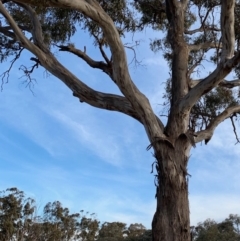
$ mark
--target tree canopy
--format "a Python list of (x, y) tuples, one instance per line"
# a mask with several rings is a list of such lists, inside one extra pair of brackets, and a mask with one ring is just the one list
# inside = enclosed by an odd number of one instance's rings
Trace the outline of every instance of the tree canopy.
[(193, 230), (193, 236), (195, 241), (212, 241), (216, 240), (223, 241), (228, 240), (235, 241), (239, 241), (240, 239), (239, 224), (240, 215), (236, 215), (230, 214), (228, 219), (227, 217), (224, 221), (218, 223), (214, 220), (208, 219), (203, 222), (198, 224)]
[[(152, 28), (156, 33), (160, 31), (166, 35), (162, 38), (157, 37), (151, 41), (150, 46), (153, 51), (160, 51), (172, 70), (174, 57), (172, 50), (172, 44), (170, 40), (170, 29), (172, 17), (164, 1), (148, 0), (122, 1), (107, 1), (101, 0), (90, 3), (84, 3), (82, 8), (78, 6), (65, 7), (64, 3), (54, 3), (54, 1), (31, 1), (2, 1), (9, 14), (8, 18), (2, 11), (0, 33), (1, 42), (0, 51), (1, 61), (5, 61), (10, 57), (14, 57), (12, 64), (21, 56), (21, 52), (26, 48), (36, 55), (37, 48), (33, 52), (34, 46), (49, 54), (52, 49), (57, 47), (59, 51), (65, 51), (75, 54), (92, 67), (102, 70), (117, 84), (113, 72), (113, 55), (109, 53), (108, 48), (112, 51), (112, 44), (108, 35), (108, 30), (103, 27), (94, 16), (85, 13), (83, 9), (87, 7), (101, 9), (111, 18), (120, 37), (124, 37), (127, 32), (137, 32), (146, 27)], [(188, 47), (187, 82), (187, 87), (193, 93), (198, 86), (203, 85), (203, 80), (208, 78), (204, 74), (204, 64), (211, 63), (213, 67), (222, 61), (224, 50), (222, 34), (223, 30), (229, 36), (235, 33), (236, 51), (239, 47), (240, 32), (238, 28), (240, 4), (237, 0), (234, 12), (235, 21), (234, 28), (224, 28), (221, 24), (220, 16), (215, 14), (221, 10), (221, 3), (217, 1), (186, 1), (183, 33), (185, 42)], [(229, 74), (232, 69), (235, 73), (236, 79), (230, 81), (220, 77), (220, 82), (211, 87), (205, 86), (201, 92), (192, 100), (189, 122), (189, 128), (196, 132), (195, 143), (204, 140), (208, 143), (218, 122), (228, 118), (237, 117), (239, 100), (239, 65), (236, 60), (225, 75)], [(82, 102), (86, 102), (96, 107), (119, 111), (131, 116), (142, 122), (130, 107), (126, 99), (120, 97), (102, 94), (81, 85), (81, 89), (85, 89), (85, 94), (80, 96), (77, 90), (73, 90), (73, 94), (77, 96)], [(71, 37), (80, 29), (87, 31), (94, 40), (93, 44), (99, 49), (103, 59), (98, 62), (86, 54), (86, 45), (82, 51), (76, 48), (75, 43), (71, 43)], [(171, 73), (166, 85), (165, 104), (165, 109), (169, 114), (175, 97), (173, 92), (174, 84), (172, 80), (173, 77)], [(31, 58), (34, 64), (30, 67), (22, 65), (22, 70), (31, 82), (31, 74), (35, 68), (41, 65), (55, 75), (53, 70), (42, 65), (38, 56)], [(10, 69), (2, 74), (2, 82), (7, 81)], [(92, 100), (85, 96), (94, 92), (96, 99)], [(117, 107), (109, 103), (112, 98), (116, 98)], [(20, 36), (16, 37), (15, 28), (20, 29)], [(14, 19), (15, 27), (9, 21), (10, 16)], [(232, 121), (237, 140), (237, 134), (234, 123)], [(229, 54), (233, 55), (235, 51), (231, 50)], [(51, 61), (57, 61), (53, 55)], [(32, 8), (27, 4), (32, 3)], [(23, 39), (25, 44), (20, 43)], [(228, 113), (223, 112), (226, 108)], [(78, 84), (83, 82), (78, 80)], [(101, 104), (96, 102), (101, 100)]]

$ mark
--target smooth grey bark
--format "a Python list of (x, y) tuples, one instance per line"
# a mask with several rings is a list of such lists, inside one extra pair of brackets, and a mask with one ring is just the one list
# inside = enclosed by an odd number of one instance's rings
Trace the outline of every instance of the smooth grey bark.
[[(157, 192), (157, 208), (152, 223), (153, 241), (190, 241), (190, 235), (187, 166), (190, 149), (197, 142), (211, 138), (216, 127), (225, 119), (236, 113), (240, 113), (240, 106), (229, 107), (213, 119), (206, 129), (195, 133), (189, 129), (190, 110), (201, 97), (218, 85), (239, 86), (239, 80), (226, 83), (224, 79), (239, 62), (240, 58), (240, 52), (234, 52), (234, 12), (235, 0), (223, 0), (221, 11), (221, 29), (223, 40), (221, 46), (223, 53), (221, 61), (213, 72), (200, 81), (190, 81), (189, 77), (192, 70), (188, 69), (189, 52), (201, 48), (215, 48), (215, 43), (208, 43), (197, 45), (189, 45), (185, 42), (184, 34), (192, 34), (198, 31), (202, 31), (202, 28), (190, 31), (186, 31), (184, 27), (184, 18), (188, 0), (166, 0), (167, 16), (170, 26), (167, 37), (172, 49), (172, 97), (169, 116), (165, 129), (163, 124), (153, 111), (148, 99), (137, 87), (132, 80), (129, 72), (125, 50), (116, 28), (112, 20), (95, 0), (42, 0), (15, 0), (31, 17), (33, 43), (28, 39), (5, 8), (0, 0), (0, 12), (10, 25), (8, 29), (0, 27), (1, 33), (18, 42), (37, 57), (42, 66), (64, 83), (81, 102), (85, 102), (92, 106), (103, 109), (121, 112), (138, 120), (144, 127), (156, 157), (159, 186)], [(68, 51), (76, 55), (92, 67), (101, 69), (109, 76), (118, 87), (123, 96), (116, 95), (99, 92), (90, 88), (81, 79), (74, 75), (59, 62), (50, 51), (43, 41), (41, 26), (36, 13), (30, 6), (31, 4), (74, 9), (81, 12), (87, 17), (93, 20), (101, 27), (112, 54), (112, 65), (110, 70), (104, 63), (92, 59), (83, 51), (78, 50), (71, 46), (59, 46), (61, 51)]]

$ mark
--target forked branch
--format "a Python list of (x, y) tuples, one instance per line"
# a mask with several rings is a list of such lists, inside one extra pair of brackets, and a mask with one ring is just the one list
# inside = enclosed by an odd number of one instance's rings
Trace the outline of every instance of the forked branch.
[(66, 51), (72, 53), (85, 61), (90, 67), (99, 69), (106, 73), (111, 79), (113, 79), (113, 75), (111, 65), (104, 63), (106, 62), (100, 61), (96, 61), (89, 57), (90, 56), (86, 54), (86, 47), (84, 47), (84, 51), (79, 50), (81, 49), (77, 49), (71, 44), (70, 44), (66, 46), (64, 45), (57, 45), (58, 48), (59, 46), (59, 51)]
[[(120, 90), (126, 98), (125, 100), (129, 105), (134, 113), (138, 113), (137, 117), (144, 126), (150, 139), (154, 136), (165, 138), (158, 121), (146, 96), (141, 93), (132, 81), (129, 73), (126, 55), (124, 48), (117, 29), (109, 15), (104, 11), (96, 0), (91, 0), (87, 1), (83, 0), (77, 0), (73, 1), (67, 0), (47, 0), (41, 1), (41, 5), (55, 7), (75, 9), (94, 21), (102, 28), (104, 36), (110, 48), (112, 56), (112, 61), (113, 77)], [(32, 47), (29, 43), (28, 49), (38, 57), (43, 67), (60, 79), (83, 101), (92, 105), (96, 105), (100, 108), (103, 107), (103, 100), (102, 98), (103, 94), (92, 90), (61, 65), (51, 54), (44, 51), (36, 51), (36, 46)], [(111, 100), (110, 106), (115, 108), (124, 113), (124, 111), (129, 114), (129, 109), (126, 110), (126, 107), (120, 108), (121, 107), (115, 103), (120, 101), (119, 100), (118, 96), (110, 95), (103, 95)], [(40, 1), (36, 0), (15, 0), (15, 2), (36, 5), (38, 5)], [(106, 103), (106, 97), (104, 101), (104, 108), (107, 108)], [(178, 1), (174, 0), (174, 2), (178, 4)], [(99, 101), (98, 96), (101, 100), (101, 104)], [(14, 29), (15, 35), (17, 29)], [(18, 32), (17, 35), (21, 33)]]
[[(107, 94), (100, 92), (96, 91), (92, 89), (86, 85), (75, 76), (71, 72), (58, 62), (58, 60), (48, 51), (42, 51), (42, 38), (36, 40), (35, 44), (28, 40), (24, 35), (10, 15), (4, 7), (0, 0), (0, 11), (9, 23), (17, 39), (20, 40), (20, 44), (31, 52), (35, 54), (38, 60), (37, 60), (36, 64), (40, 64), (55, 76), (61, 80), (73, 91), (73, 95), (79, 98), (81, 102), (85, 102), (95, 107), (109, 110), (118, 111), (128, 115), (136, 119), (141, 122), (139, 117), (129, 101), (124, 97), (117, 95)], [(36, 37), (41, 33), (38, 23), (35, 18), (32, 20), (36, 22), (33, 28), (32, 34)], [(31, 9), (25, 8), (29, 10), (33, 13)], [(38, 43), (38, 46), (34, 45)]]
[(213, 135), (214, 131), (218, 125), (226, 119), (230, 117), (235, 114), (239, 114), (240, 112), (240, 105), (235, 106), (229, 107), (226, 109), (219, 115), (213, 119), (205, 130), (199, 131), (195, 133), (196, 137), (195, 136), (195, 141), (196, 143), (205, 140), (206, 143), (210, 140)]
[(201, 96), (207, 93), (219, 85), (222, 81), (232, 70), (240, 61), (240, 51), (238, 51), (233, 58), (230, 59), (225, 62), (220, 62), (215, 70), (207, 77), (201, 81), (190, 90), (186, 96), (181, 100), (180, 107), (180, 111), (190, 111), (194, 104), (198, 101)]

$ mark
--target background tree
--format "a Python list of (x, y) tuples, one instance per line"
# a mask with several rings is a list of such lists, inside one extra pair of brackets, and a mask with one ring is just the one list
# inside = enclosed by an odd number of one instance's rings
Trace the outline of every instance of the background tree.
[(104, 223), (103, 223), (100, 230), (99, 229), (98, 241), (111, 241), (109, 240), (116, 241), (121, 241), (124, 239), (126, 231), (126, 224), (124, 223), (118, 222), (114, 222), (108, 223), (110, 222), (106, 222)]
[[(140, 122), (144, 127), (150, 143), (148, 149), (153, 148), (157, 177), (156, 189), (157, 207), (152, 224), (153, 241), (166, 240), (190, 240), (190, 231), (188, 193), (188, 177), (187, 166), (191, 147), (202, 141), (209, 142), (217, 126), (227, 118), (231, 119), (236, 138), (239, 143), (234, 122), (240, 112), (239, 93), (236, 89), (240, 85), (239, 74), (239, 13), (240, 5), (238, 0), (209, 1), (199, 0), (173, 0), (159, 1), (155, 0), (115, 1), (77, 0), (73, 1), (67, 0), (1, 0), (0, 5), (1, 20), (0, 33), (1, 41), (0, 50), (2, 61), (10, 56), (14, 56), (9, 69), (3, 73), (3, 82), (6, 80), (14, 62), (19, 59), (23, 50), (27, 50), (35, 56), (30, 59), (34, 62), (31, 68), (20, 66), (31, 85), (31, 74), (36, 67), (41, 66), (60, 80), (68, 87), (79, 100), (97, 108), (120, 112), (132, 117)], [(132, 32), (141, 30), (146, 26), (152, 27), (156, 31), (162, 31), (165, 37), (153, 40), (150, 47), (154, 50), (161, 50), (169, 64), (170, 72), (170, 77), (167, 83), (165, 96), (168, 117), (165, 125), (153, 111), (148, 99), (135, 85), (130, 75), (124, 47), (121, 40), (126, 32)], [(61, 64), (53, 53), (54, 47), (62, 51), (69, 52), (74, 54), (87, 63), (90, 67), (99, 69), (109, 76), (119, 89), (122, 95), (104, 93), (94, 90)], [(92, 37), (102, 56), (102, 61), (97, 61), (87, 55), (86, 47), (81, 51), (69, 40), (76, 31), (81, 28), (88, 31)], [(214, 70), (209, 73), (203, 73), (198, 77), (201, 66), (211, 61)], [(226, 77), (235, 71), (237, 79), (227, 81)], [(134, 15), (133, 8), (137, 10), (139, 14)]]
[(146, 230), (142, 224), (130, 224), (127, 228), (126, 224), (119, 222), (104, 222), (101, 226), (99, 221), (96, 218), (94, 213), (89, 215), (88, 211), (86, 215), (82, 209), (79, 213), (71, 214), (68, 208), (63, 207), (59, 201), (51, 202), (48, 203), (44, 206), (42, 215), (37, 216), (37, 211), (35, 200), (28, 197), (21, 191), (16, 188), (11, 188), (1, 192), (0, 203), (0, 239), (3, 241), (68, 241), (76, 240), (85, 241), (99, 241), (103, 240), (118, 241), (147, 241), (151, 240), (151, 230)]
[(68, 208), (64, 208), (59, 201), (50, 202), (45, 205), (43, 209), (43, 215), (36, 216), (37, 210), (34, 199), (26, 197), (23, 191), (21, 191), (16, 188), (11, 188), (1, 192), (0, 201), (0, 239), (3, 241), (53, 241), (68, 241), (72, 240), (93, 241), (97, 239), (99, 228), (99, 222), (92, 213), (92, 215), (84, 214), (83, 210), (80, 212), (71, 214)]
[(194, 231), (194, 240), (197, 241), (216, 241), (227, 241), (225, 240), (234, 241), (238, 241), (240, 240), (240, 236), (237, 229), (236, 228), (236, 221), (239, 217), (238, 215), (234, 215), (230, 214), (228, 218), (223, 221), (219, 223), (218, 223), (213, 220), (208, 219), (203, 222), (204, 223), (199, 223), (197, 227), (195, 227)]
[(136, 224), (131, 224), (128, 228), (126, 234), (127, 232), (127, 237), (129, 241), (132, 239), (132, 240), (136, 240), (136, 237), (142, 236), (146, 231), (146, 229), (143, 225), (139, 223), (134, 223)]
[(23, 240), (27, 238), (27, 235), (31, 227), (32, 221), (35, 214), (35, 201), (30, 198), (26, 198), (23, 192), (18, 190), (17, 188), (10, 188), (5, 191), (0, 192), (0, 240), (8, 241), (13, 240)]

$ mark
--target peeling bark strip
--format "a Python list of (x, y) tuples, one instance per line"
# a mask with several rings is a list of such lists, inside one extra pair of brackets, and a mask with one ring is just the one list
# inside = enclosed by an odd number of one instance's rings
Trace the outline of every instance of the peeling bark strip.
[(221, 11), (221, 23), (222, 41), (223, 47), (222, 52), (221, 59), (224, 63), (225, 59), (229, 59), (233, 57), (234, 55), (235, 41), (234, 22), (234, 14), (235, 4), (235, 0), (222, 0)]

